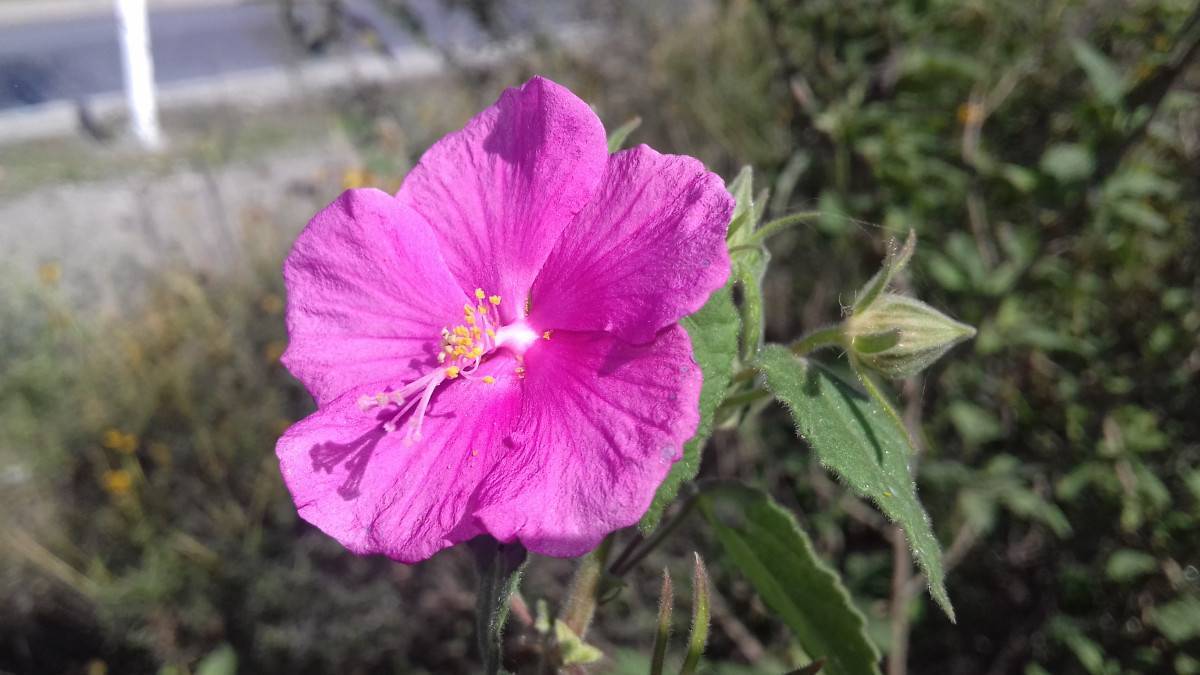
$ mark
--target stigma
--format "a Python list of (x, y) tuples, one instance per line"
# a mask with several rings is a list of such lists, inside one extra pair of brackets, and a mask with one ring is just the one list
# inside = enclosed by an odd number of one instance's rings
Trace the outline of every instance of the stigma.
[[(421, 427), (431, 399), (437, 387), (449, 380), (475, 381), (487, 385), (495, 384), (496, 378), (490, 375), (479, 377), (476, 372), (488, 355), (501, 348), (506, 348), (513, 352), (521, 364), (526, 350), (539, 339), (549, 339), (549, 333), (540, 335), (522, 319), (507, 325), (500, 325), (499, 307), (502, 301), (500, 296), (486, 294), (480, 287), (474, 291), (475, 303), (464, 304), (462, 324), (442, 329), (436, 355), (437, 367), (398, 389), (360, 397), (357, 403), (362, 412), (377, 410), (383, 412), (383, 428), (388, 433), (397, 432), (399, 420), (409, 412), (413, 412), (407, 424), (404, 439), (407, 445), (421, 440)], [(518, 378), (523, 377), (524, 367), (516, 368)]]

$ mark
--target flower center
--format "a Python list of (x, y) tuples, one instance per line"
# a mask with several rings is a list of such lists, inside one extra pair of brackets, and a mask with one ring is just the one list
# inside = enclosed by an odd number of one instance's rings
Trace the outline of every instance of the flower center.
[[(464, 304), (462, 324), (442, 329), (437, 357), (438, 367), (398, 389), (360, 397), (357, 403), (362, 411), (381, 410), (384, 430), (389, 433), (396, 432), (398, 420), (411, 410), (416, 409), (407, 426), (405, 442), (410, 444), (421, 439), (421, 426), (433, 394), (437, 387), (448, 379), (476, 380), (489, 385), (496, 381), (492, 375), (477, 377), (476, 372), (487, 355), (502, 347), (508, 348), (516, 354), (520, 364), (524, 352), (540, 337), (523, 319), (501, 327), (498, 308), (502, 301), (500, 296), (488, 295), (478, 287), (474, 292), (477, 304)], [(519, 378), (524, 376), (524, 366), (518, 365), (515, 372)], [(548, 330), (541, 337), (548, 340), (551, 334)]]

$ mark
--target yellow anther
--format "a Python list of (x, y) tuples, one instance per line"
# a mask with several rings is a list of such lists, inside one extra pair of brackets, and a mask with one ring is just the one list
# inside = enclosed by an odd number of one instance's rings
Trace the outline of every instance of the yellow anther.
[(473, 326), (476, 322), (474, 315), (466, 315), (465, 320), (466, 324), (471, 325)]
[(480, 288), (475, 289), (475, 297), (480, 300), (483, 300), (486, 296), (485, 292)]
[(488, 375), (483, 377), (482, 380), (485, 384), (492, 384), (495, 382), (495, 378), (492, 376)]
[(498, 306), (501, 302), (501, 297), (497, 295), (493, 295), (488, 298), (490, 303), (494, 306)]
[(480, 314), (486, 314), (488, 310), (486, 306), (482, 304), (481, 304), (476, 307), (476, 311)]
[(482, 350), (480, 347), (476, 347), (468, 354), (468, 358), (475, 359), (482, 357)]
[(482, 334), (482, 332), (478, 326), (472, 326), (471, 332), (474, 338), (478, 339)]
[(468, 335), (468, 331), (465, 327), (461, 326), (456, 326), (454, 329), (455, 336), (456, 335), (464, 337)]
[(445, 369), (445, 374), (447, 378), (452, 379), (457, 378), (460, 372), (460, 368), (456, 366), (450, 366)]
[(485, 332), (488, 337), (494, 338), (495, 336), (495, 332), (494, 330), (489, 328)]
[(460, 346), (454, 348), (452, 352), (453, 355), (458, 356), (464, 355), (466, 352), (465, 348)]
[(543, 333), (542, 338), (545, 340), (551, 340), (552, 330), (548, 330)]

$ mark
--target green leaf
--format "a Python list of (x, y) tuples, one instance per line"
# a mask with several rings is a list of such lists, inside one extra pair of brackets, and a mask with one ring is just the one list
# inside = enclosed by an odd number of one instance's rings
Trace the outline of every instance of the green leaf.
[(818, 228), (827, 234), (833, 236), (839, 236), (845, 234), (853, 225), (851, 219), (846, 216), (846, 211), (838, 195), (833, 190), (826, 190), (819, 195), (818, 202), (818, 209), (821, 215), (817, 222)]
[(628, 136), (640, 126), (642, 122), (641, 117), (634, 117), (616, 129), (609, 133), (607, 141), (609, 153), (614, 153), (619, 151), (623, 146)]
[(738, 313), (732, 301), (731, 280), (729, 284), (712, 295), (706, 304), (696, 313), (683, 319), (682, 324), (691, 339), (696, 360), (704, 376), (700, 398), (700, 422), (695, 435), (685, 444), (683, 457), (672, 468), (659, 488), (651, 505), (638, 526), (644, 532), (649, 532), (656, 528), (666, 507), (674, 500), (681, 486), (695, 477), (699, 469), (703, 447), (711, 433), (715, 411), (723, 400), (730, 381), (734, 360), (737, 354), (739, 327)]
[(868, 308), (887, 289), (895, 275), (905, 268), (914, 254), (916, 245), (916, 237), (915, 230), (910, 230), (902, 247), (896, 240), (890, 240), (888, 244), (888, 253), (880, 269), (864, 286), (857, 294), (853, 307), (853, 313), (858, 313)]
[(954, 613), (945, 588), (940, 548), (927, 515), (917, 496), (908, 461), (912, 453), (907, 434), (877, 404), (823, 363), (807, 359), (798, 359), (785, 347), (770, 345), (763, 350), (758, 364), (772, 393), (789, 408), (797, 425), (799, 435), (809, 443), (824, 466), (839, 476), (859, 494), (871, 500), (892, 520), (902, 526), (918, 562), (925, 572), (931, 595), (953, 621)]
[(237, 675), (237, 656), (230, 644), (222, 644), (202, 658), (195, 668), (196, 675)]
[(974, 447), (1001, 438), (1004, 433), (1003, 426), (994, 414), (984, 408), (963, 400), (951, 402), (948, 412), (951, 421), (959, 435), (967, 445)]
[(755, 224), (753, 220), (755, 213), (753, 201), (753, 172), (751, 166), (743, 166), (736, 177), (726, 187), (735, 200), (735, 206), (728, 229), (727, 239), (732, 246), (747, 241), (752, 233)]
[(1008, 510), (1014, 514), (1025, 519), (1042, 523), (1048, 527), (1060, 538), (1068, 537), (1072, 530), (1068, 519), (1058, 506), (1046, 500), (1036, 493), (1018, 485), (1008, 485), (1001, 490), (999, 496)]
[(1153, 556), (1144, 552), (1132, 549), (1121, 549), (1114, 552), (1108, 559), (1106, 565), (1106, 573), (1109, 579), (1119, 582), (1130, 581), (1155, 571), (1158, 567), (1157, 559)]
[(1169, 232), (1172, 226), (1169, 220), (1151, 205), (1138, 201), (1125, 200), (1117, 203), (1113, 208), (1115, 213), (1124, 220), (1155, 234), (1163, 235)]
[(502, 544), (489, 536), (480, 536), (469, 541), (468, 545), (475, 558), (479, 579), (476, 602), (476, 628), (478, 645), (484, 665), (483, 671), (489, 675), (499, 674), (502, 661), (502, 635), (509, 611), (510, 598), (517, 587), (527, 558), (527, 551), (520, 544)]
[(561, 664), (565, 666), (584, 665), (597, 662), (603, 657), (603, 653), (596, 647), (585, 642), (573, 631), (567, 623), (561, 620), (555, 620), (555, 637), (561, 659)]
[(1049, 633), (1065, 646), (1072, 651), (1086, 671), (1092, 675), (1101, 675), (1105, 670), (1105, 654), (1102, 648), (1086, 635), (1075, 620), (1065, 616), (1059, 616), (1051, 620), (1048, 629)]
[(1184, 596), (1172, 602), (1153, 609), (1151, 613), (1151, 621), (1167, 639), (1176, 644), (1183, 643), (1200, 635), (1200, 598), (1192, 596)]
[(1062, 183), (1070, 183), (1080, 181), (1090, 176), (1094, 168), (1094, 159), (1089, 149), (1079, 144), (1061, 143), (1052, 146), (1046, 150), (1040, 161), (1040, 169)]
[(1101, 100), (1109, 104), (1117, 104), (1121, 99), (1125, 90), (1123, 78), (1109, 58), (1086, 42), (1074, 38), (1071, 42), (1072, 53), (1076, 61), (1085, 72), (1090, 83)]
[(832, 568), (818, 558), (808, 537), (791, 514), (777, 504), (765, 492), (735, 483), (720, 483), (701, 493), (699, 505), (726, 553), (752, 584), (763, 600), (790, 628), (806, 653), (825, 660), (823, 673), (830, 675), (857, 675), (877, 673), (878, 652), (865, 635), (865, 621)]

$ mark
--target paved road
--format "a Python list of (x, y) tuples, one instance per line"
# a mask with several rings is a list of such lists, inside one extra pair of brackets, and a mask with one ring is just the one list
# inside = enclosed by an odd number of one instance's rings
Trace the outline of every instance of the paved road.
[[(278, 4), (273, 0), (252, 3), (151, 9), (150, 23), (157, 83), (167, 84), (283, 65), (319, 58), (294, 42), (284, 26)], [(49, 20), (38, 23), (0, 26), (0, 111), (57, 100), (77, 100), (104, 93), (119, 92), (122, 87), (121, 63), (114, 16), (105, 12), (82, 17)], [(361, 38), (368, 25), (382, 48), (395, 51), (419, 42), (371, 0), (342, 0), (350, 16), (342, 32), (345, 37), (331, 52), (366, 51), (374, 47)], [(479, 47), (490, 37), (467, 12), (444, 0), (411, 0), (408, 4), (420, 20), (430, 39), (442, 46)], [(588, 0), (502, 0), (492, 5), (495, 15), (509, 33), (579, 19)], [(310, 19), (315, 23), (315, 4), (306, 5)]]
[[(122, 89), (121, 63), (114, 16), (110, 14), (97, 14), (86, 17), (0, 28), (0, 109), (64, 99), (76, 99)], [(257, 4), (188, 8), (154, 12), (150, 21), (157, 81), (165, 83), (284, 63), (302, 57), (289, 39), (275, 6)]]

